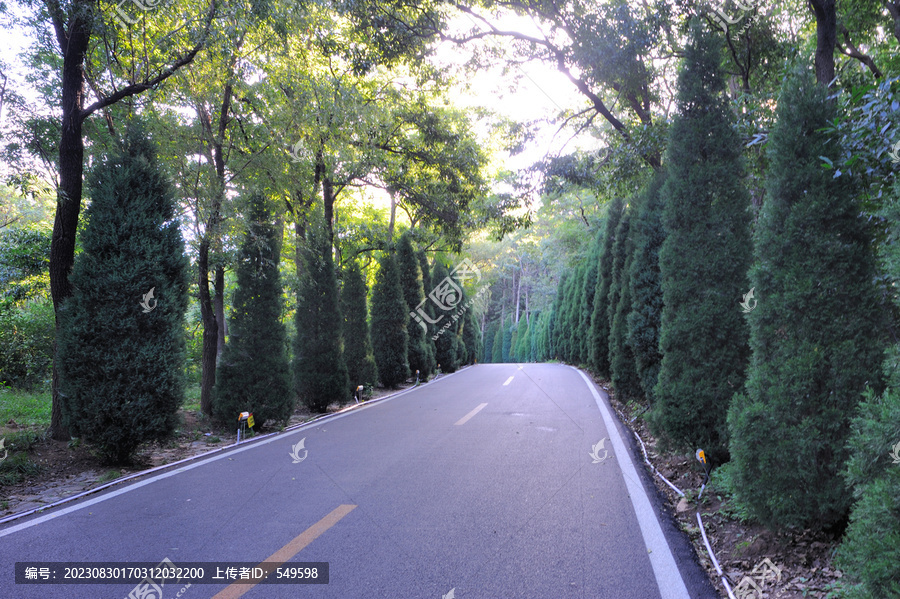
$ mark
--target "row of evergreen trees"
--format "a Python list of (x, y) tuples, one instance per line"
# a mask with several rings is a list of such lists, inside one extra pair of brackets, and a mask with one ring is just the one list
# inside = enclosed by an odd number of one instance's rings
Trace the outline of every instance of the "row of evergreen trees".
[(518, 363), (544, 361), (549, 359), (548, 338), (550, 320), (548, 312), (536, 311), (527, 313), (523, 313), (517, 324), (512, 315), (497, 320), (489, 324), (485, 330), (482, 363)]
[[(868, 429), (876, 429), (871, 414), (889, 412), (880, 396), (885, 317), (876, 287), (876, 267), (867, 227), (851, 179), (822, 168), (823, 157), (836, 162), (840, 149), (824, 130), (835, 117), (835, 107), (808, 71), (794, 71), (784, 83), (767, 149), (767, 194), (755, 224), (743, 178), (740, 140), (735, 131), (720, 68), (721, 40), (695, 25), (678, 80), (678, 112), (670, 128), (665, 165), (635, 196), (610, 202), (604, 223), (582, 264), (561, 278), (555, 304), (537, 340), (546, 332), (548, 342), (530, 357), (539, 360), (555, 358), (586, 365), (611, 384), (620, 399), (648, 399), (651, 429), (672, 446), (688, 449), (704, 448), (729, 482), (736, 501), (754, 518), (774, 528), (839, 525), (850, 511), (852, 495), (845, 481), (849, 443), (867, 444), (852, 433), (852, 420), (868, 387), (870, 396)], [(859, 458), (854, 477), (868, 481), (872, 497), (885, 495), (890, 484), (870, 482)], [(879, 544), (900, 533), (896, 511)], [(741, 299), (753, 288), (755, 298), (742, 310)], [(873, 512), (853, 516), (870, 524)], [(886, 453), (873, 458), (882, 464)]]
[[(247, 196), (245, 230), (235, 263), (236, 283), (229, 325), (230, 334), (218, 364), (213, 414), (220, 422), (234, 424), (240, 411), (252, 411), (257, 424), (288, 421), (298, 399), (314, 411), (324, 411), (330, 403), (347, 401), (358, 385), (395, 387), (414, 375), (425, 381), (439, 367), (447, 373), (475, 360), (482, 348), (472, 309), (460, 314), (438, 314), (431, 302), (426, 302), (428, 331), (409, 316), (424, 301), (426, 292), (450, 275), (446, 266), (436, 258), (432, 273), (424, 252), (416, 252), (409, 234), (403, 235), (394, 249), (381, 253), (371, 298), (371, 320), (367, 309), (368, 293), (365, 275), (357, 261), (352, 260), (341, 269), (341, 286), (324, 226), (309, 226), (299, 260), (293, 352), (289, 352), (288, 334), (284, 321), (284, 290), (279, 271), (283, 228), (262, 194)], [(140, 128), (132, 128), (119, 154), (96, 166), (88, 182), (91, 198), (80, 252), (70, 279), (76, 289), (61, 311), (59, 351), (63, 417), (73, 434), (92, 442), (109, 461), (127, 462), (142, 442), (166, 437), (177, 425), (176, 412), (183, 402), (185, 361), (184, 320), (188, 302), (188, 263), (175, 212), (174, 193), (157, 164), (154, 149)]]

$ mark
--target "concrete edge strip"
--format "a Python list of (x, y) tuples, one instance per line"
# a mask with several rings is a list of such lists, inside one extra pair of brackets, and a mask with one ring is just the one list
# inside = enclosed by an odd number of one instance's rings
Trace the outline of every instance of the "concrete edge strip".
[[(357, 405), (334, 414), (329, 414), (289, 427), (284, 430), (257, 437), (242, 443), (219, 448), (172, 463), (159, 466), (118, 479), (107, 484), (61, 500), (49, 505), (12, 515), (0, 520), (0, 525), (42, 511), (55, 508), (59, 506), (99, 492), (132, 479), (148, 475), (159, 470), (170, 469), (180, 464), (197, 460), (201, 461), (171, 470), (87, 501), (0, 531), (0, 538), (112, 498), (143, 486), (221, 459), (230, 455), (235, 454), (285, 438), (302, 430), (323, 424), (326, 420), (331, 421), (336, 420), (406, 394), (452, 376), (469, 367), (459, 369), (453, 373), (443, 375), (424, 384), (399, 391), (389, 395)], [(206, 457), (215, 453), (221, 454), (213, 457)]]
[(658, 519), (640, 479), (611, 413), (591, 380), (580, 370), (573, 367), (586, 383), (599, 408), (622, 470), (624, 475), (624, 479), (635, 512), (662, 599), (690, 599), (690, 596)]

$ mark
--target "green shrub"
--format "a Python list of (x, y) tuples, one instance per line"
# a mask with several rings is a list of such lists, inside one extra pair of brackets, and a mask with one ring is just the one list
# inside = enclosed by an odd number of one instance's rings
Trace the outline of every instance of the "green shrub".
[(48, 300), (34, 302), (30, 301), (18, 306), (0, 310), (0, 384), (28, 390), (48, 385), (52, 369), (53, 350), (55, 335), (55, 318), (52, 303)]

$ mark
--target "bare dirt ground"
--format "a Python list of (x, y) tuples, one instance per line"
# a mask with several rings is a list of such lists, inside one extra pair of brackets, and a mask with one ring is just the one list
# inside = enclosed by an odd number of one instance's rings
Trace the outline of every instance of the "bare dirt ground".
[[(705, 477), (702, 467), (693, 454), (656, 452), (657, 441), (651, 434), (644, 420), (639, 417), (648, 406), (644, 404), (624, 404), (616, 399), (607, 381), (594, 380), (609, 393), (611, 402), (621, 422), (642, 439), (651, 462), (656, 469), (687, 496), (683, 499), (651, 471), (650, 475), (669, 502), (670, 512), (690, 538), (701, 563), (722, 597), (728, 596), (707, 552), (696, 517), (698, 509), (712, 550), (737, 599), (774, 599), (827, 598), (832, 585), (844, 575), (832, 565), (832, 556), (840, 541), (824, 532), (807, 530), (776, 534), (759, 525), (738, 520), (727, 498), (717, 489), (708, 487), (698, 502), (697, 498)], [(766, 558), (781, 572), (776, 577), (772, 570), (762, 565)], [(765, 581), (760, 574), (767, 569), (772, 572)], [(743, 591), (736, 589), (745, 577), (751, 578), (740, 587)]]

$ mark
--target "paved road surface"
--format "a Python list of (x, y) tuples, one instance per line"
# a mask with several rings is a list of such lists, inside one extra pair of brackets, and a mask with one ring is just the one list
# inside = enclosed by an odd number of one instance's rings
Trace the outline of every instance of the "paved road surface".
[[(163, 586), (163, 599), (289, 598), (564, 599), (672, 599), (717, 597), (684, 539), (661, 512), (659, 499), (628, 439), (613, 421), (604, 396), (575, 368), (553, 364), (478, 365), (393, 398), (286, 433), (262, 439), (8, 525), (0, 529), (0, 598), (124, 599), (135, 585), (14, 584), (14, 562), (34, 561), (187, 562), (329, 562), (329, 585), (230, 585), (226, 583)], [(297, 463), (289, 454), (302, 438), (305, 442)]]

